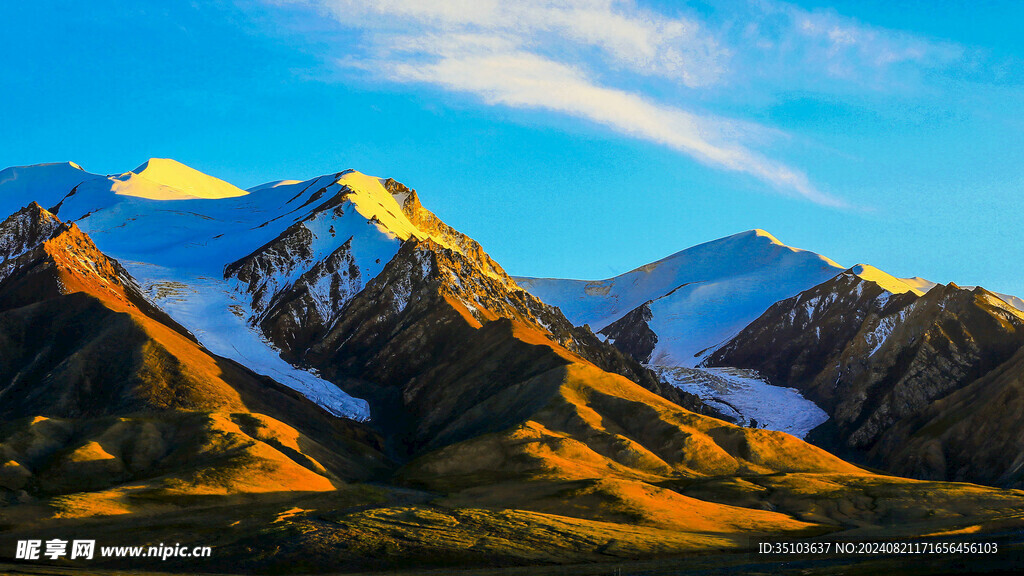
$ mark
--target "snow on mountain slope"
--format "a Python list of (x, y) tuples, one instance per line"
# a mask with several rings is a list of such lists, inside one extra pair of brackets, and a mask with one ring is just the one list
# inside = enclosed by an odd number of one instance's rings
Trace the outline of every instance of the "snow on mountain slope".
[(250, 188), (245, 191), (250, 192), (254, 192), (259, 190), (275, 188), (281, 186), (293, 185), (301, 182), (298, 180), (294, 180), (287, 179), (281, 180), (273, 181), (258, 185)]
[(649, 327), (658, 338), (648, 363), (669, 366), (695, 366), (704, 350), (723, 343), (775, 303), (831, 278), (843, 270), (841, 266), (821, 255), (787, 246), (763, 230), (753, 230), (696, 246), (611, 279), (599, 281), (517, 278), (520, 285), (547, 303), (558, 306), (569, 319), (579, 325), (586, 323), (599, 331), (639, 306), (650, 301)]
[[(246, 321), (250, 312), (247, 304), (219, 274), (207, 275), (201, 268), (187, 269), (162, 267), (151, 263), (121, 260), (122, 265), (138, 280), (149, 299), (193, 334), (209, 350), (215, 354), (237, 361), (256, 373), (270, 377), (278, 382), (298, 391), (335, 415), (361, 420), (369, 419), (369, 407), (364, 400), (351, 397), (333, 384), (322, 379), (312, 372), (298, 369), (287, 363), (262, 335)], [(212, 268), (205, 272), (214, 274)]]
[[(884, 290), (893, 294), (899, 294), (911, 292), (919, 296), (924, 294), (927, 290), (923, 290), (917, 286), (918, 282), (908, 282), (902, 279), (898, 279), (879, 269), (869, 265), (863, 264), (858, 264), (851, 269), (852, 272), (861, 278), (878, 284)], [(922, 280), (916, 278), (912, 280)]]
[(19, 210), (32, 201), (36, 201), (44, 208), (55, 206), (71, 189), (85, 181), (104, 177), (86, 172), (77, 164), (70, 162), (64, 162), (5, 168), (0, 174), (0, 219)]
[(907, 278), (898, 278), (898, 280), (924, 293), (939, 285), (939, 284), (917, 276)]
[(812, 401), (806, 399), (796, 389), (770, 385), (756, 371), (731, 368), (706, 368), (656, 367), (655, 371), (664, 379), (678, 388), (697, 395), (724, 414), (732, 416), (742, 425), (751, 426), (786, 432), (803, 439), (813, 429), (828, 420), (828, 415)]

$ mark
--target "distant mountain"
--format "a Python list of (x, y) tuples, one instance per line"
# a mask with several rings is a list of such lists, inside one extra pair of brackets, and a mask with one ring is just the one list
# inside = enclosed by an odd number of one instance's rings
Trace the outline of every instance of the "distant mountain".
[(795, 390), (779, 391), (754, 374), (710, 373), (697, 366), (713, 350), (730, 339), (773, 304), (835, 276), (844, 269), (825, 256), (786, 246), (764, 230), (752, 230), (690, 248), (622, 275), (601, 281), (517, 278), (519, 284), (549, 304), (557, 305), (577, 326), (587, 324), (599, 332), (599, 336), (623, 352), (654, 369), (666, 381), (684, 391), (700, 395), (710, 405), (738, 423), (761, 426), (802, 436), (828, 416), (811, 402), (802, 398)]
[(834, 276), (844, 268), (824, 256), (786, 246), (764, 230), (753, 230), (696, 246), (607, 280), (591, 281), (530, 278), (515, 278), (520, 285), (545, 302), (557, 306), (575, 325), (587, 324), (612, 340), (619, 349), (627, 350), (643, 362), (658, 365), (693, 367), (706, 351), (725, 342), (773, 304)]
[[(1024, 475), (1015, 462), (1024, 456), (1024, 444), (1014, 436), (951, 433), (953, 423), (1000, 421), (1007, 425), (1020, 417), (1014, 402), (982, 404), (975, 400), (953, 406), (951, 398), (966, 398), (961, 391), (983, 388), (990, 395), (1011, 395), (1024, 375), (1014, 359), (1024, 344), (1024, 313), (983, 288), (965, 289), (952, 284), (935, 286), (926, 292), (860, 265), (824, 283), (778, 303), (705, 360), (707, 365), (756, 369), (772, 383), (795, 387), (830, 413), (830, 421), (810, 435), (813, 441), (854, 459), (895, 472), (928, 478), (962, 480), (1018, 486), (1024, 485)], [(919, 446), (916, 454), (907, 446)]]
[(85, 171), (77, 164), (69, 162), (5, 168), (0, 173), (0, 214), (5, 215), (13, 214), (31, 202), (36, 202), (45, 208), (53, 207), (66, 195), (82, 182), (100, 177)]

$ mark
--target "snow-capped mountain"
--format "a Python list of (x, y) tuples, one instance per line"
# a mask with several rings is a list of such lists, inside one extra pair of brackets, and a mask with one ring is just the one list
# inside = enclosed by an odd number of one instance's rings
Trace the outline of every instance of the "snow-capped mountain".
[[(556, 311), (521, 290), (475, 241), (451, 228), (420, 205), (416, 192), (394, 181), (372, 177), (351, 170), (303, 181), (283, 180), (243, 190), (171, 160), (153, 158), (131, 172), (109, 176), (91, 174), (70, 163), (5, 169), (0, 197), (12, 205), (28, 198), (43, 198), (55, 215), (82, 228), (103, 252), (121, 262), (151, 300), (192, 333), (209, 350), (296, 389), (334, 413), (364, 420), (370, 415), (367, 402), (342, 392), (337, 385), (322, 378), (302, 358), (311, 346), (336, 328), (342, 310), (395, 260), (403, 246), (415, 245), (423, 274), (390, 279), (396, 308), (386, 314), (400, 314), (426, 277), (441, 277), (449, 299), (460, 307), (472, 324), (507, 318), (537, 330), (563, 345), (615, 370), (632, 374), (655, 390), (662, 384), (586, 331), (577, 330)], [(683, 397), (668, 387), (663, 391), (682, 401)], [(351, 340), (351, 333), (340, 340), (339, 346)]]
[(616, 347), (652, 368), (665, 380), (680, 389), (699, 396), (738, 421), (792, 433), (801, 437), (828, 417), (810, 401), (803, 399), (796, 390), (783, 391), (769, 384), (755, 372), (715, 373), (696, 366), (710, 353), (731, 338), (775, 303), (832, 278), (844, 268), (820, 254), (787, 246), (766, 231), (752, 230), (692, 247), (614, 278), (598, 281), (567, 280), (544, 278), (516, 278), (520, 285), (549, 304), (557, 305), (576, 325), (588, 324)]
[[(308, 182), (247, 192), (171, 160), (151, 159), (132, 172), (113, 176), (93, 175), (72, 164), (39, 165), (5, 170), (7, 177), (0, 186), (0, 197), (14, 204), (22, 197), (40, 197), (53, 203), (52, 211), (66, 221), (73, 221), (96, 242), (100, 249), (124, 264), (152, 300), (193, 333), (206, 348), (298, 390), (336, 414), (362, 419), (369, 415), (365, 401), (352, 398), (335, 385), (284, 361), (262, 333), (249, 322), (258, 314), (235, 278), (225, 278), (225, 267), (275, 238), (283, 227), (294, 225), (332, 198), (324, 197), (343, 175), (333, 175)], [(377, 206), (354, 218), (338, 218), (340, 232), (350, 232), (357, 249), (389, 247), (393, 255), (400, 240), (386, 227), (368, 222), (386, 209)], [(379, 271), (389, 254), (368, 252), (360, 261), (360, 273), (369, 278)], [(336, 241), (330, 223), (322, 231), (312, 257)], [(293, 269), (268, 271), (266, 282), (286, 282)], [(311, 267), (315, 262), (308, 258), (293, 265)], [(349, 178), (362, 177), (350, 172)]]
[(72, 162), (41, 164), (29, 166), (10, 167), (0, 171), (0, 214), (9, 215), (21, 209), (31, 202), (36, 202), (46, 209), (57, 204), (66, 194), (84, 181), (100, 178), (100, 176), (86, 172), (78, 165)]
[[(520, 285), (546, 302), (559, 307), (567, 318), (578, 325), (586, 324), (613, 339), (621, 349), (629, 345), (620, 339), (627, 334), (646, 338), (646, 344), (633, 352), (639, 359), (654, 365), (693, 367), (707, 350), (725, 342), (774, 303), (820, 283), (842, 271), (843, 267), (821, 255), (787, 246), (763, 230), (753, 230), (695, 246), (610, 279), (591, 281), (538, 278), (516, 278)], [(624, 323), (620, 322), (629, 314), (633, 316)]]

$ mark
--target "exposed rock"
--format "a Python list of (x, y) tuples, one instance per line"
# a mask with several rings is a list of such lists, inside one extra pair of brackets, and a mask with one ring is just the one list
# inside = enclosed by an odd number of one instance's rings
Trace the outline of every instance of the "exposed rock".
[[(893, 294), (848, 272), (790, 299), (778, 303), (706, 360), (709, 365), (725, 365), (757, 369), (775, 384), (796, 387), (830, 413), (831, 419), (807, 438), (841, 454), (881, 467), (936, 478), (936, 473), (907, 469), (907, 453), (890, 434), (904, 439), (925, 424), (921, 419), (954, 392), (966, 388), (1010, 359), (1024, 344), (1024, 314), (983, 289), (965, 290), (953, 284), (936, 288), (919, 297), (912, 293)], [(988, 481), (1002, 477), (1003, 465), (995, 468), (957, 469), (957, 479)], [(929, 433), (933, 437), (946, 431), (934, 426)], [(941, 443), (925, 452), (942, 453)]]
[(605, 335), (615, 347), (642, 363), (648, 363), (658, 340), (656, 335), (648, 324), (653, 317), (649, 302), (638, 307), (603, 329), (599, 333)]

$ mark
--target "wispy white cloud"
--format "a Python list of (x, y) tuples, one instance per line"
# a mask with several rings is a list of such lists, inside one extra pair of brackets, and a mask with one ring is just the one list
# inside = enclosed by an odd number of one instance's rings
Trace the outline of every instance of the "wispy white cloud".
[[(748, 174), (787, 194), (796, 195), (822, 205), (841, 207), (847, 203), (817, 188), (803, 172), (758, 150), (775, 129), (709, 114), (686, 105), (687, 97), (708, 90), (722, 90), (739, 81), (737, 75), (801, 74), (855, 82), (877, 78), (899, 64), (914, 63), (924, 66), (956, 56), (953, 49), (889, 31), (871, 28), (829, 12), (812, 12), (773, 0), (749, 0), (717, 15), (668, 14), (641, 7), (631, 0), (449, 0), (441, 3), (416, 0), (275, 0), (279, 3), (315, 8), (323, 18), (359, 34), (359, 42), (345, 42), (345, 51), (332, 59), (338, 66), (362, 68), (389, 82), (423, 84), (477, 97), (488, 105), (543, 110), (587, 120), (627, 136), (661, 144), (717, 168)], [(611, 78), (641, 77), (672, 86), (682, 95), (669, 104), (637, 88), (643, 82), (628, 82), (629, 88), (615, 87)]]
[[(721, 72), (721, 59), (727, 54), (696, 20), (679, 17), (669, 17), (639, 7), (629, 0), (521, 0), (514, 2), (499, 0), (452, 0), (441, 2), (406, 0), (284, 0), (284, 3), (298, 3), (314, 5), (341, 23), (356, 28), (375, 30), (378, 34), (425, 31), (444, 34), (476, 34), (508, 39), (521, 46), (540, 51), (553, 48), (591, 48), (599, 52), (607, 64), (624, 68), (636, 73), (671, 78), (689, 86), (699, 86), (714, 82)], [(387, 43), (390, 38), (377, 36), (376, 40)]]

